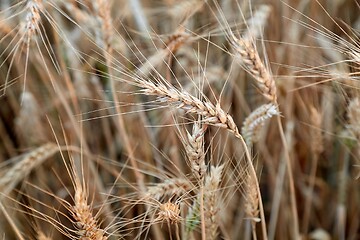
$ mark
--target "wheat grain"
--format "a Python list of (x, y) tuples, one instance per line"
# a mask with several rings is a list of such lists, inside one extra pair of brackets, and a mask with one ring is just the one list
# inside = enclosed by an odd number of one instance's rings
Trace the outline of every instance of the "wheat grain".
[(244, 184), (245, 208), (245, 212), (249, 218), (255, 222), (260, 222), (259, 213), (259, 196), (257, 190), (256, 192), (256, 187), (257, 181), (253, 176), (245, 171), (246, 173), (244, 178)]

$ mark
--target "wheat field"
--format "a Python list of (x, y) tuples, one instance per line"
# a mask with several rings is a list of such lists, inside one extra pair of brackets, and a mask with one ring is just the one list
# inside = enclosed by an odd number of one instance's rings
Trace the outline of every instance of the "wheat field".
[(360, 240), (360, 82), (360, 2), (355, 0), (32, 0), (0, 0), (0, 239), (80, 239), (84, 240), (131, 239), (198, 239), (331, 240)]

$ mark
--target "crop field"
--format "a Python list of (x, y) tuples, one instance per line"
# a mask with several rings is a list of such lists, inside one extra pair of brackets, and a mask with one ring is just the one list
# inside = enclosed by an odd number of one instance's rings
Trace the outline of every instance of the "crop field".
[(0, 239), (70, 239), (93, 240), (137, 239), (170, 240), (258, 240), (360, 240), (360, 2), (355, 0), (58, 0), (0, 0)]

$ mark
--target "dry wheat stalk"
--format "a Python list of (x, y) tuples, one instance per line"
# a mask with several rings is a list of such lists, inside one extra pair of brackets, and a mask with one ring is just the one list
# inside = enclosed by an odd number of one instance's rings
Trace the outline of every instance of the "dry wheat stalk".
[(319, 155), (324, 149), (323, 144), (323, 140), (321, 128), (322, 124), (322, 119), (323, 119), (322, 115), (315, 107), (311, 106), (310, 109), (310, 122), (313, 127), (310, 132), (310, 146), (313, 156), (310, 169), (309, 178), (309, 188), (307, 197), (305, 203), (303, 219), (303, 232), (308, 232), (308, 228), (309, 222), (311, 215), (311, 205), (313, 197), (313, 193), (316, 179), (316, 175), (317, 171)]
[(73, 216), (76, 221), (76, 225), (78, 229), (77, 233), (80, 237), (80, 239), (97, 240), (106, 240), (105, 231), (100, 228), (96, 219), (92, 213), (92, 207), (88, 203), (87, 195), (77, 178), (76, 183), (74, 201), (74, 205), (71, 210)]
[(275, 82), (270, 71), (263, 63), (255, 46), (252, 41), (247, 41), (242, 38), (237, 38), (230, 30), (229, 34), (229, 38), (230, 42), (241, 58), (242, 63), (246, 69), (255, 79), (258, 87), (262, 95), (270, 101), (275, 103), (277, 99)]
[(176, 179), (170, 179), (166, 180), (163, 182), (147, 188), (147, 190), (144, 195), (146, 199), (150, 199), (148, 198), (159, 200), (163, 197), (167, 195), (168, 196), (181, 195), (192, 190), (193, 188), (192, 184), (188, 180), (179, 178)]
[(220, 166), (211, 166), (210, 173), (206, 176), (204, 186), (204, 197), (203, 195), (204, 203), (205, 227), (206, 239), (216, 239), (217, 234), (218, 222), (217, 216), (219, 209), (219, 201), (220, 197), (218, 192), (221, 179), (222, 173), (224, 166), (222, 165)]
[(0, 192), (6, 195), (23, 179), (30, 174), (31, 171), (41, 164), (47, 159), (60, 150), (57, 145), (52, 143), (48, 143), (40, 147), (25, 155), (21, 161), (17, 163), (12, 167), (8, 170), (6, 172), (0, 179)]
[(187, 138), (188, 140), (186, 145), (185, 143), (185, 148), (186, 152), (190, 165), (190, 167), (192, 171), (196, 178), (200, 181), (202, 181), (206, 171), (205, 157), (204, 142), (204, 135), (206, 130), (206, 126), (205, 124), (202, 128), (200, 123), (196, 121), (193, 125), (193, 129), (191, 135), (188, 131), (187, 134)]
[(277, 105), (276, 105), (272, 103), (268, 103), (270, 104), (266, 104), (262, 105), (253, 111), (245, 120), (243, 124), (243, 126), (241, 130), (242, 135), (249, 146), (253, 143), (257, 141), (259, 136), (259, 132), (264, 125), (266, 121), (275, 115), (279, 115), (279, 111)]

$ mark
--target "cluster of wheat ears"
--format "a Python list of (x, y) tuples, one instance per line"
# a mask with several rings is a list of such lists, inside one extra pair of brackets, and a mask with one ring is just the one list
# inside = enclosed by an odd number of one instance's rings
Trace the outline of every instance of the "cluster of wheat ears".
[(360, 239), (360, 183), (358, 179), (360, 152), (360, 54), (360, 4), (354, 0), (116, 0), (0, 0), (0, 239), (207, 239), (300, 239), (327, 240)]

